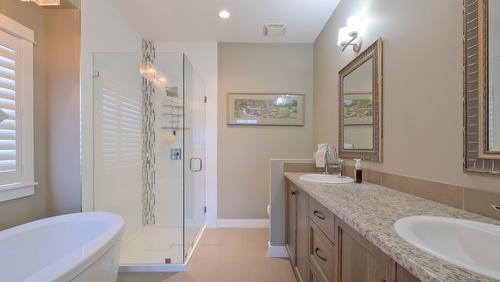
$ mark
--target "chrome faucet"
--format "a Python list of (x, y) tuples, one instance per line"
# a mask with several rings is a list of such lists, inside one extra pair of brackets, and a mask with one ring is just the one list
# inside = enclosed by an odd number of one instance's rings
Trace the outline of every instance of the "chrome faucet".
[(331, 172), (329, 170), (329, 165), (330, 151), (330, 147), (329, 145), (325, 151), (324, 158), (324, 169), (325, 167), (323, 174), (331, 174)]
[(331, 150), (329, 145), (328, 147), (325, 151), (325, 169), (323, 173), (324, 174), (331, 174), (333, 173), (329, 170), (329, 166), (332, 165), (332, 167), (337, 168), (338, 168), (338, 176), (341, 177), (345, 176), (345, 162), (344, 160), (337, 157), (337, 152), (334, 146), (333, 149), (333, 157), (331, 161), (330, 160)]

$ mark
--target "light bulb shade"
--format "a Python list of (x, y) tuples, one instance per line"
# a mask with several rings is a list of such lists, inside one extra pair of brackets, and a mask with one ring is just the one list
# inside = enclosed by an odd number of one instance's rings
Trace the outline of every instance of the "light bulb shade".
[(352, 16), (347, 19), (347, 26), (351, 28), (359, 28), (360, 24), (360, 18), (357, 16)]
[(349, 32), (349, 28), (347, 27), (343, 27), (339, 29), (338, 36), (338, 40), (337, 44), (339, 47), (343, 47), (344, 46), (350, 41)]
[(230, 17), (230, 13), (226, 10), (221, 10), (223, 11), (220, 11), (218, 15), (219, 15), (220, 18), (225, 19), (229, 18)]
[(349, 32), (348, 33), (351, 38), (354, 37), (358, 36), (361, 24), (360, 18), (356, 16), (352, 16), (347, 19), (347, 27), (349, 30)]

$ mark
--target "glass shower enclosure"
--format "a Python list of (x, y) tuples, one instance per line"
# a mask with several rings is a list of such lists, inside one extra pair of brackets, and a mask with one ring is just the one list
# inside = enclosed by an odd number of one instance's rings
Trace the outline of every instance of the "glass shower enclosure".
[(125, 219), (120, 258), (120, 266), (185, 264), (192, 251), (193, 247), (205, 224), (205, 85), (185, 54), (156, 53), (145, 61), (144, 55), (139, 53), (94, 53), (93, 58), (94, 71), (93, 88), (94, 142), (94, 157), (93, 202), (95, 211), (107, 211), (119, 214)]

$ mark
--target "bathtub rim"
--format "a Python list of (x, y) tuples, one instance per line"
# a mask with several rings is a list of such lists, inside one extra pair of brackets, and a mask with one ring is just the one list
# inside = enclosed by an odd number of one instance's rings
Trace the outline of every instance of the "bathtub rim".
[(112, 249), (113, 246), (118, 243), (121, 237), (124, 225), (124, 221), (122, 217), (116, 214), (105, 212), (83, 212), (63, 215), (38, 220), (4, 230), (0, 232), (0, 240), (8, 237), (15, 236), (20, 233), (31, 231), (38, 228), (67, 222), (82, 221), (90, 222), (95, 221), (103, 221), (109, 224), (104, 231), (97, 236), (92, 238), (86, 243), (80, 246), (38, 271), (33, 273), (24, 280), (26, 282), (51, 281), (60, 281), (71, 280), (90, 266), (99, 258)]

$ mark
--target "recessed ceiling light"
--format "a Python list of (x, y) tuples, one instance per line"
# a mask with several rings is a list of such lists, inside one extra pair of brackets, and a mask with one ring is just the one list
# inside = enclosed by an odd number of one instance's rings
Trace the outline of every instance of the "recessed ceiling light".
[(225, 19), (229, 18), (230, 17), (230, 13), (226, 10), (221, 10), (218, 15), (219, 15), (220, 18)]

